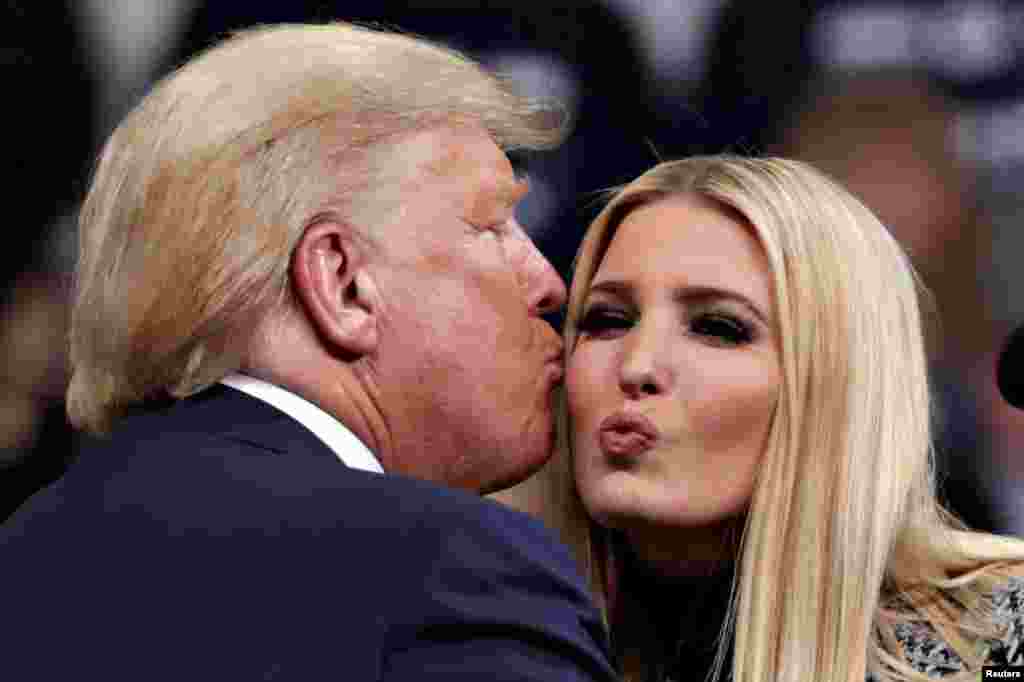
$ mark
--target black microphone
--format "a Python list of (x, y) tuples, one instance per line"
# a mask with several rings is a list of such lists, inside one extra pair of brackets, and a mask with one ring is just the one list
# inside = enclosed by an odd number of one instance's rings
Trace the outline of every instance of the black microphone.
[(1012, 406), (1024, 409), (1024, 325), (1020, 325), (1010, 334), (998, 359), (997, 372), (997, 381), (998, 387), (1004, 399)]

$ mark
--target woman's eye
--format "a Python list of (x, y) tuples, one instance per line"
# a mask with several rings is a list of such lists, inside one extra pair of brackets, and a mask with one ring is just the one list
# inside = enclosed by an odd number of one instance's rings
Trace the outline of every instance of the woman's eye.
[(578, 326), (580, 331), (591, 335), (597, 335), (608, 332), (629, 329), (632, 325), (632, 321), (624, 314), (620, 312), (602, 308), (592, 308), (585, 313)]
[(702, 314), (690, 321), (690, 330), (699, 335), (708, 337), (717, 342), (727, 345), (742, 345), (748, 343), (753, 339), (753, 335), (748, 325), (742, 321), (729, 316), (718, 314)]

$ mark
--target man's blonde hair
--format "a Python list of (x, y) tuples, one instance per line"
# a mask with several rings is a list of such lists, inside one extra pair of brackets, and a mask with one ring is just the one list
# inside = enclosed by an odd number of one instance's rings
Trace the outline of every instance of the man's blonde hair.
[(111, 136), (103, 150), (80, 217), (80, 253), (70, 335), (72, 376), (68, 394), (68, 411), (74, 425), (102, 434), (127, 409), (153, 399), (181, 398), (204, 388), (239, 367), (257, 321), (287, 297), (289, 257), (305, 227), (320, 213), (335, 212), (366, 232), (400, 197), (382, 179), (402, 172), (374, 158), (375, 144), (436, 124), (482, 126), (503, 149), (543, 149), (562, 141), (567, 122), (562, 111), (549, 103), (522, 98), (505, 82), (458, 53), (417, 38), (340, 23), (259, 27), (235, 35), (194, 59), (156, 85)]
[[(565, 334), (567, 358), (573, 351), (586, 294), (618, 224), (635, 208), (675, 194), (698, 194), (738, 211), (751, 226), (766, 253), (773, 280), (782, 381), (775, 415), (747, 515), (725, 634), (736, 636), (732, 678), (737, 682), (863, 681), (869, 669), (881, 680), (928, 680), (908, 666), (894, 635), (896, 625), (924, 619), (932, 624), (973, 671), (981, 662), (970, 642), (989, 630), (980, 596), (1024, 556), (1024, 541), (965, 531), (936, 501), (929, 392), (920, 301), (928, 298), (904, 252), (871, 212), (845, 190), (808, 165), (796, 161), (715, 156), (662, 163), (619, 190), (590, 227), (579, 250), (569, 297)], [(563, 398), (559, 418), (561, 452), (549, 467), (532, 502), (575, 548), (599, 594), (607, 586), (605, 556), (594, 539), (603, 531), (587, 521), (572, 480), (571, 422)], [(625, 652), (627, 679), (646, 663)], [(718, 662), (722, 666), (730, 637), (722, 639)]]

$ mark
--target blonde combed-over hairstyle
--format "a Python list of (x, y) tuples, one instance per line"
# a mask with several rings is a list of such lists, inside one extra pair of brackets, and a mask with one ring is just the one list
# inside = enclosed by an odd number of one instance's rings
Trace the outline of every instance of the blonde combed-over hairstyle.
[[(976, 674), (983, 654), (973, 647), (980, 634), (993, 635), (983, 596), (1024, 559), (1024, 541), (966, 531), (937, 503), (934, 480), (929, 387), (920, 297), (927, 296), (903, 251), (872, 213), (850, 194), (810, 166), (790, 159), (715, 156), (663, 162), (619, 190), (592, 224), (578, 253), (569, 299), (565, 333), (567, 355), (572, 353), (587, 291), (617, 226), (632, 209), (674, 194), (697, 194), (737, 210), (749, 223), (766, 252), (773, 279), (782, 383), (770, 434), (746, 518), (725, 634), (735, 636), (734, 682), (863, 682), (869, 670), (881, 680), (926, 680), (907, 664), (893, 631), (898, 624), (927, 620)], [(572, 483), (570, 419), (563, 399), (559, 417), (562, 455), (551, 465), (548, 518), (574, 546), (598, 592), (607, 600), (604, 556), (594, 539), (601, 530), (588, 522)], [(627, 679), (645, 664), (624, 653)], [(729, 637), (724, 637), (717, 657), (720, 671)]]
[(287, 298), (290, 253), (305, 228), (320, 214), (336, 212), (367, 233), (399, 199), (383, 178), (401, 174), (399, 154), (380, 158), (378, 143), (434, 125), (473, 125), (483, 127), (503, 149), (543, 149), (560, 143), (568, 123), (562, 110), (548, 102), (519, 97), (507, 82), (459, 53), (414, 37), (341, 23), (318, 25), (280, 25), (255, 28), (237, 34), (201, 54), (157, 84), (112, 134), (102, 151), (80, 217), (80, 242), (70, 336), (71, 381), (66, 399), (73, 424), (96, 433), (106, 432), (121, 413), (151, 399), (184, 398), (239, 368), (257, 321)]

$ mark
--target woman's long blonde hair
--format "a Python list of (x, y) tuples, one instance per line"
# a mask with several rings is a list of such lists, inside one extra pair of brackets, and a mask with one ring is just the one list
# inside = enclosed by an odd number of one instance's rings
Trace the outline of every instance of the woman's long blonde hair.
[[(711, 156), (661, 163), (618, 191), (590, 227), (578, 252), (569, 299), (565, 332), (567, 358), (573, 350), (585, 295), (617, 226), (631, 210), (668, 195), (692, 192), (733, 208), (746, 218), (765, 250), (773, 277), (782, 382), (775, 415), (748, 512), (725, 629), (735, 635), (734, 682), (857, 681), (870, 670), (881, 680), (928, 680), (908, 666), (895, 636), (895, 625), (925, 618), (973, 670), (982, 663), (971, 641), (986, 630), (985, 602), (979, 597), (1024, 556), (1024, 541), (965, 531), (936, 501), (931, 434), (931, 407), (920, 302), (928, 298), (904, 252), (872, 213), (845, 190), (808, 165), (792, 160)], [(572, 481), (571, 423), (563, 399), (560, 412), (560, 451), (525, 501), (564, 534), (579, 556), (600, 598), (607, 602), (606, 557), (592, 540), (603, 531), (588, 522)], [(724, 637), (718, 654), (721, 663), (729, 639)]]

